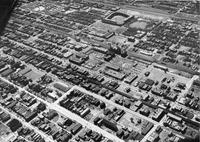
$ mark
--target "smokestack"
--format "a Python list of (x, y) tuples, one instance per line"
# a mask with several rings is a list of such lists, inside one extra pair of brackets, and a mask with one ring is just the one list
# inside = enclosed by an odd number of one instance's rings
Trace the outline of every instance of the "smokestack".
[(200, 15), (200, 4), (199, 0), (196, 1), (196, 6), (197, 14)]

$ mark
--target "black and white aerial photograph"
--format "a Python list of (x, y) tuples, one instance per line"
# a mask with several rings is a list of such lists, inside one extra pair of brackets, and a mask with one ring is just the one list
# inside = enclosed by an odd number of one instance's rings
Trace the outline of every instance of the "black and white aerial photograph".
[(0, 142), (200, 142), (200, 0), (0, 0)]

